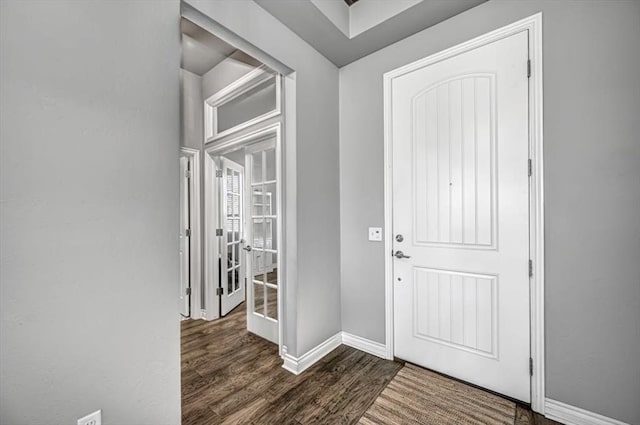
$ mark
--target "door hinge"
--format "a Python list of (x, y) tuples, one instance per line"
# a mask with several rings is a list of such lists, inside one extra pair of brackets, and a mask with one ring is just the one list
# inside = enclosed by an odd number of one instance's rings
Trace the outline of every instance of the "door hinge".
[(223, 175), (223, 171), (221, 169), (217, 169), (219, 170), (216, 170), (216, 174), (215, 174), (217, 178), (221, 178)]
[(191, 295), (191, 288), (186, 288), (186, 294), (187, 296)]
[(185, 170), (185, 176), (188, 180), (189, 179), (192, 177), (192, 173), (191, 170)]
[(186, 237), (191, 237), (191, 229), (186, 229), (185, 232)]
[(531, 76), (531, 61), (529, 58), (527, 61), (527, 78), (530, 78)]
[(533, 360), (530, 356), (529, 361), (529, 370), (530, 376), (533, 376)]
[(533, 263), (531, 259), (529, 261), (529, 277), (532, 277), (533, 275)]
[(528, 159), (528, 176), (531, 177), (532, 175), (532, 160), (530, 159)]
[(216, 236), (223, 236), (223, 229), (221, 228), (217, 228), (216, 231)]
[(223, 288), (219, 287), (217, 288), (216, 289), (216, 296), (220, 296), (223, 295)]

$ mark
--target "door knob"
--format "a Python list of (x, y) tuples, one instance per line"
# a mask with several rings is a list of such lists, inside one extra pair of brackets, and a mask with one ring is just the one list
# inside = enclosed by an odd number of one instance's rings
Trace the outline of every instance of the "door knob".
[(246, 245), (248, 246), (241, 248), (244, 250), (248, 252), (251, 252), (252, 251), (252, 247), (250, 245)]
[(408, 259), (412, 257), (405, 255), (402, 251), (398, 250), (392, 255), (394, 256), (398, 259), (404, 259), (402, 258)]

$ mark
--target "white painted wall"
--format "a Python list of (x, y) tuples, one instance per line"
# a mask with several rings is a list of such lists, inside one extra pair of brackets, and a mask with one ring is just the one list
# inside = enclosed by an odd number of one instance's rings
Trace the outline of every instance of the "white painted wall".
[(178, 299), (178, 204), (179, 90), (179, 1), (146, 2), (4, 1), (0, 3), (0, 234), (0, 364), (0, 424), (75, 424), (77, 419), (97, 409), (103, 409), (103, 424), (180, 424), (180, 367)]
[(340, 69), (340, 166), (342, 330), (384, 343), (384, 244), (367, 242), (367, 227), (383, 225), (383, 73), (536, 13), (543, 11), (544, 73), (544, 139), (545, 159), (547, 397), (633, 424), (640, 423), (640, 369), (637, 361), (640, 356), (640, 221), (637, 214), (640, 209), (640, 85), (637, 78), (640, 72), (640, 1), (592, 1), (588, 2), (492, 0)]
[(189, 0), (188, 3), (215, 21), (281, 62), (296, 72), (296, 169), (297, 190), (295, 194), (297, 202), (297, 288), (287, 288), (287, 304), (284, 317), (285, 332), (284, 339), (290, 355), (301, 355), (341, 330), (340, 306), (339, 243), (338, 118), (338, 71), (335, 66), (275, 18), (255, 3), (250, 1), (221, 0), (214, 2), (203, 0)]

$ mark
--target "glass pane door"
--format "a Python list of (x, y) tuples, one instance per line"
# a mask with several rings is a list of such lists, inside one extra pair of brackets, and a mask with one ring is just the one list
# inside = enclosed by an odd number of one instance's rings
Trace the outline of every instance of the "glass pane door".
[(250, 258), (250, 288), (248, 316), (248, 324), (249, 330), (277, 343), (278, 297), (279, 278), (278, 273), (278, 256), (279, 252), (278, 239), (278, 204), (276, 146), (275, 139), (247, 149), (246, 164), (251, 173), (248, 194), (250, 212), (248, 234), (250, 243), (252, 248)]
[(222, 302), (222, 315), (225, 315), (245, 299), (244, 292), (244, 257), (242, 249), (242, 239), (244, 222), (243, 217), (243, 188), (244, 168), (240, 165), (222, 157), (222, 183), (223, 227), (222, 249), (223, 257), (221, 285), (223, 289)]

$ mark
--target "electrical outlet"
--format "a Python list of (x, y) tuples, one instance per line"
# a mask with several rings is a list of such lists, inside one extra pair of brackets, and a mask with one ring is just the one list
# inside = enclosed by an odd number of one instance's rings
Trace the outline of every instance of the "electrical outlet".
[(77, 424), (78, 425), (101, 425), (101, 410), (92, 413), (82, 418), (78, 419)]
[(380, 227), (369, 227), (369, 241), (382, 241), (382, 228)]

